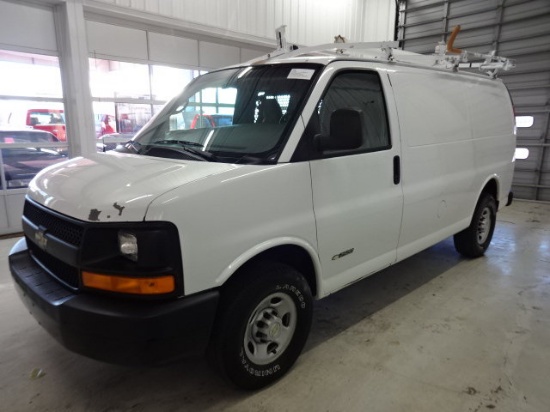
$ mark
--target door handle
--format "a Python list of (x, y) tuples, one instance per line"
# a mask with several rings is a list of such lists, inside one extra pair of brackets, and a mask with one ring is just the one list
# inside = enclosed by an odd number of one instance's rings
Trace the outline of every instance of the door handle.
[(401, 177), (400, 157), (397, 154), (393, 159), (393, 176), (394, 184), (396, 185), (400, 183)]

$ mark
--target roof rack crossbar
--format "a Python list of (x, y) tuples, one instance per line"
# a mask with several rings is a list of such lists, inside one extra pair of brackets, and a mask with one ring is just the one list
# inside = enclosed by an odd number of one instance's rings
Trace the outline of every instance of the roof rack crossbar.
[(381, 42), (369, 42), (347, 43), (330, 43), (316, 46), (301, 48), (292, 51), (285, 54), (285, 58), (293, 57), (316, 52), (331, 52), (343, 54), (344, 50), (351, 52), (364, 50), (377, 49), (381, 50), (390, 48), (393, 49), (398, 47), (398, 41), (383, 41)]

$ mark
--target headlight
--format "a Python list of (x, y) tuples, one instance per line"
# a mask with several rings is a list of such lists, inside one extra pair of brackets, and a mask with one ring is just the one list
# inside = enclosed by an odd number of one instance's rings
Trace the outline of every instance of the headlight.
[(124, 256), (137, 263), (138, 257), (138, 244), (137, 237), (133, 234), (127, 232), (119, 231), (118, 234), (118, 241), (120, 253)]

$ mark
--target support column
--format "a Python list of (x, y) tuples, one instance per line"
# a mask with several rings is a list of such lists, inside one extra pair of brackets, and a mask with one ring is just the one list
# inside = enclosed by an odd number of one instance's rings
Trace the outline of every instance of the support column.
[(55, 6), (55, 22), (65, 106), (65, 113), (67, 128), (67, 137), (69, 145), (69, 153), (70, 157), (81, 156), (89, 156), (96, 152), (95, 131), (89, 79), (89, 69), (86, 30), (82, 0), (68, 0)]

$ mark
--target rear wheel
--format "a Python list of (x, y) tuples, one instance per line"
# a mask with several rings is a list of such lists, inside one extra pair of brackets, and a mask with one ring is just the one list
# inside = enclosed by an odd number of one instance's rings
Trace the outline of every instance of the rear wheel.
[(217, 321), (209, 353), (210, 359), (226, 378), (238, 386), (247, 389), (256, 389), (266, 386), (280, 378), (292, 367), (302, 350), (308, 336), (312, 318), (312, 299), (310, 287), (302, 275), (293, 268), (277, 262), (260, 262), (247, 267), (223, 292)]
[(456, 250), (464, 256), (475, 258), (483, 255), (489, 246), (492, 238), (496, 222), (496, 217), (497, 209), (496, 202), (493, 196), (489, 194), (483, 194), (478, 203), (474, 212), (470, 226), (466, 229), (460, 232), (454, 236), (454, 242)]

